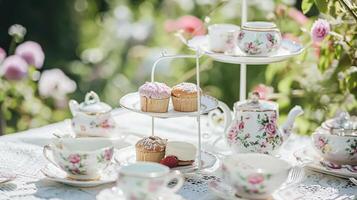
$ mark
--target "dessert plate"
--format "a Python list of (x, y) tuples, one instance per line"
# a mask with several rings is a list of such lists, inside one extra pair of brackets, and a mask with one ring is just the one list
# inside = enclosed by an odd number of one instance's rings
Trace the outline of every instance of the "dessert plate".
[[(130, 146), (130, 147), (119, 149), (114, 155), (114, 159), (118, 164), (123, 165), (124, 165), (136, 162), (136, 151), (134, 146)], [(206, 169), (214, 167), (217, 161), (217, 157), (214, 154), (204, 151), (203, 150), (201, 155), (202, 161), (202, 169)], [(196, 160), (192, 165), (175, 167), (176, 168), (172, 168), (172, 170), (178, 170), (184, 173), (192, 172), (196, 170), (198, 166), (197, 165), (198, 162), (196, 158)]]
[(307, 163), (306, 167), (314, 171), (331, 175), (343, 178), (357, 178), (357, 166), (345, 165), (338, 165), (325, 160), (319, 155), (310, 147), (308, 147), (296, 151), (294, 154), (295, 159), (300, 162)]
[(247, 55), (243, 52), (237, 47), (236, 48), (234, 54), (230, 55), (222, 53), (216, 53), (210, 50), (208, 42), (208, 36), (196, 36), (187, 42), (188, 47), (194, 50), (200, 49), (205, 54), (209, 56), (213, 59), (217, 61), (228, 63), (237, 64), (252, 64), (250, 65), (259, 64), (265, 64), (282, 61), (297, 55), (301, 54), (304, 50), (303, 46), (290, 40), (286, 39), (282, 40), (281, 47), (274, 53), (268, 56), (257, 56)]
[(41, 171), (47, 179), (53, 181), (61, 183), (68, 185), (79, 187), (93, 187), (109, 183), (115, 182), (117, 178), (117, 175), (114, 164), (109, 166), (102, 172), (101, 176), (98, 180), (84, 181), (76, 180), (68, 178), (65, 172), (62, 170), (53, 165), (54, 164), (48, 163)]
[[(130, 93), (124, 96), (120, 99), (120, 105), (125, 108), (132, 111), (152, 116), (152, 117), (167, 118), (173, 117), (192, 116), (197, 116), (197, 112), (179, 112), (174, 110), (173, 107), (171, 100), (169, 104), (168, 112), (164, 113), (142, 112), (140, 106), (140, 96), (138, 92), (134, 92), (136, 93)], [(206, 95), (202, 95), (201, 98), (201, 114), (203, 114), (207, 113), (212, 110), (217, 108), (218, 104), (218, 101), (214, 98), (210, 96)]]
[[(119, 188), (115, 187), (109, 189), (105, 189), (99, 192), (99, 193), (96, 197), (97, 200), (129, 200), (127, 199), (126, 199), (123, 193)], [(159, 196), (154, 196), (147, 200), (185, 200), (183, 197), (177, 194), (170, 192), (164, 192), (164, 193), (157, 195)]]

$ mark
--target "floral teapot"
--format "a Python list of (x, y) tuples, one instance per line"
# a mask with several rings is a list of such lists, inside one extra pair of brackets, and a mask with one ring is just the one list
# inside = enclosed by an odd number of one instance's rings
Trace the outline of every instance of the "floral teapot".
[(85, 101), (79, 104), (76, 100), (70, 100), (69, 104), (70, 110), (73, 116), (72, 125), (73, 129), (77, 136), (86, 136), (93, 137), (91, 136), (102, 137), (109, 137), (111, 133), (115, 127), (115, 122), (111, 114), (112, 109), (108, 104), (101, 102), (98, 96), (95, 92), (92, 91), (87, 93), (85, 97)]
[(220, 106), (223, 110), (225, 115), (225, 131), (226, 141), (233, 151), (239, 153), (254, 152), (268, 154), (275, 154), (279, 148), (290, 135), (294, 122), (295, 118), (303, 113), (301, 106), (296, 106), (289, 112), (287, 120), (282, 126), (281, 128), (278, 128), (277, 120), (279, 115), (278, 104), (270, 101), (259, 100), (259, 95), (256, 91), (252, 95), (250, 100), (238, 102), (234, 104), (234, 116), (233, 121), (230, 109), (225, 104), (220, 102)]

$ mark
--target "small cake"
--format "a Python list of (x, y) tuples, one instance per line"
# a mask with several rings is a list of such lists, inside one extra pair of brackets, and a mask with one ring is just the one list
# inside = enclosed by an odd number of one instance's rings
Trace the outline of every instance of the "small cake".
[(141, 110), (145, 112), (152, 112), (163, 113), (168, 111), (168, 107), (171, 94), (171, 89), (166, 84), (157, 82), (147, 82), (139, 88), (140, 100)]
[(197, 87), (195, 84), (191, 83), (183, 82), (173, 87), (171, 93), (174, 109), (175, 111), (186, 112), (192, 112), (197, 111)]
[(160, 163), (168, 166), (171, 168), (178, 166), (185, 166), (193, 164), (195, 160), (196, 156), (197, 149), (196, 148), (193, 144), (185, 142), (175, 141), (171, 141), (166, 144), (165, 157), (166, 158), (162, 159)]
[(141, 161), (160, 162), (165, 155), (165, 151), (167, 140), (156, 136), (149, 136), (151, 137), (146, 137), (138, 141), (135, 146), (136, 148), (136, 161)]

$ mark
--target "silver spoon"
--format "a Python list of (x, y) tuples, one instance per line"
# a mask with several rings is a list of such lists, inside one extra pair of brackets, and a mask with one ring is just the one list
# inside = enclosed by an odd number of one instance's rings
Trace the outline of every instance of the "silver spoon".
[(349, 178), (349, 180), (357, 186), (357, 179), (355, 178), (351, 178), (353, 177)]

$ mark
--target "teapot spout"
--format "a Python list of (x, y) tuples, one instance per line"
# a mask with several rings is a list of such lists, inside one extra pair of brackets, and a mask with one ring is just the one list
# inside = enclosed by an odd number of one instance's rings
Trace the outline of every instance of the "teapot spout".
[(295, 106), (295, 107), (291, 109), (288, 115), (287, 119), (283, 125), (282, 126), (282, 133), (284, 141), (291, 135), (291, 131), (293, 127), (295, 119), (300, 115), (302, 115), (304, 112), (301, 106)]
[(77, 113), (79, 108), (79, 104), (78, 102), (74, 100), (70, 100), (69, 102), (69, 106), (72, 116), (75, 116)]

